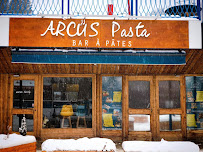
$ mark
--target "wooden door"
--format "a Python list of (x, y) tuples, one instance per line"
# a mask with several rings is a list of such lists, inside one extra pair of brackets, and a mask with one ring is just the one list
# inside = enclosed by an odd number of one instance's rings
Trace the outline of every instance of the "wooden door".
[(24, 115), (26, 119), (27, 130), (27, 134), (35, 135), (36, 137), (37, 131), (37, 110), (38, 92), (37, 94), (38, 88), (38, 76), (30, 75), (24, 75), (20, 76), (12, 76), (11, 81), (10, 97), (9, 116), (9, 125), (12, 133), (13, 132), (19, 132), (19, 128), (21, 127), (21, 122)]
[(186, 116), (185, 111), (186, 105), (184, 101), (185, 91), (184, 82), (184, 78), (181, 76), (157, 76), (156, 79), (156, 110), (157, 116), (156, 114), (157, 130), (157, 138), (159, 141), (162, 137), (163, 138), (167, 140), (182, 140), (186, 138)]
[(154, 100), (154, 93), (153, 76), (128, 76), (126, 79), (126, 89), (127, 87), (126, 94), (126, 102), (124, 110), (126, 115), (125, 116), (125, 129), (124, 136), (129, 140), (152, 140), (156, 133), (154, 122), (155, 122), (154, 105), (155, 107)]

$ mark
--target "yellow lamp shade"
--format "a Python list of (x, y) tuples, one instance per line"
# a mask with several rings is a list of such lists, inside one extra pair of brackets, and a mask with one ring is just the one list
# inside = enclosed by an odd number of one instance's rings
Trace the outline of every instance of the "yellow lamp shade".
[(63, 105), (60, 115), (65, 117), (70, 116), (74, 115), (73, 114), (73, 110), (72, 105)]

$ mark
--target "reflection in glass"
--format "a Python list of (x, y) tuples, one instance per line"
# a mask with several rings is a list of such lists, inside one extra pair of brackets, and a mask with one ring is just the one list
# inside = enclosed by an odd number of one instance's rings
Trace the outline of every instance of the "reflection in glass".
[(102, 77), (102, 129), (105, 130), (121, 130), (122, 128), (122, 77)]
[(180, 131), (181, 129), (181, 115), (169, 114), (165, 114), (167, 115), (160, 115), (159, 117), (160, 127), (160, 131)]
[(166, 109), (175, 108), (180, 108), (180, 82), (178, 81), (159, 81), (159, 107), (162, 108), (168, 108)]
[(63, 77), (45, 77), (43, 80), (43, 128), (68, 128), (66, 127), (77, 128), (81, 127), (84, 128), (92, 128), (92, 78), (85, 78)]
[[(19, 132), (19, 128), (21, 127), (21, 123), (23, 116), (23, 114), (15, 114), (17, 115), (13, 115), (13, 119), (12, 124), (13, 122), (12, 127), (12, 131), (17, 132)], [(29, 132), (33, 132), (33, 127), (34, 123), (33, 119), (33, 115), (29, 114), (25, 114), (26, 121), (27, 131)]]
[(135, 114), (137, 115), (129, 115), (129, 131), (150, 131), (150, 115), (141, 115)]
[(203, 130), (203, 76), (188, 76), (185, 78), (186, 82), (186, 101), (187, 123), (187, 129), (190, 130)]
[(34, 108), (34, 81), (30, 80), (15, 80), (14, 82), (13, 99), (13, 108), (21, 108), (19, 109), (26, 108)]
[(129, 108), (138, 109), (143, 109), (150, 108), (150, 82), (148, 81), (129, 81)]

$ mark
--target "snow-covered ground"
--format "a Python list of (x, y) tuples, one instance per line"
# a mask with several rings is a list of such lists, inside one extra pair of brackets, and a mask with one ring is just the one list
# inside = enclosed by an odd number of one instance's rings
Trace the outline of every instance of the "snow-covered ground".
[[(116, 152), (124, 152), (124, 150), (122, 148), (122, 143), (116, 143)], [(203, 149), (202, 149), (198, 152), (203, 152)], [(41, 150), (37, 150), (37, 152), (41, 152)]]
[(199, 146), (192, 142), (188, 141), (166, 141), (163, 139), (160, 141), (126, 141), (122, 143), (122, 146), (125, 151), (126, 152), (199, 152)]
[[(42, 150), (50, 151), (53, 150), (73, 150), (71, 151), (78, 150), (85, 150), (83, 151), (94, 150), (99, 151), (106, 150), (108, 151), (113, 150), (117, 152), (121, 152), (125, 151), (122, 149), (124, 148), (127, 151), (132, 151), (132, 147), (134, 150), (134, 147), (138, 147), (145, 150), (147, 150), (142, 152), (146, 152), (150, 151), (146, 149), (154, 146), (151, 142), (138, 141), (135, 145), (135, 143), (133, 143), (133, 147), (129, 141), (129, 144), (123, 144), (123, 147), (121, 143), (117, 143), (115, 144), (112, 140), (104, 138), (90, 138), (84, 137), (86, 138), (81, 138), (76, 140), (72, 139), (67, 139), (63, 140), (57, 139), (50, 139), (44, 142), (42, 145)], [(0, 134), (0, 149), (29, 143), (36, 142), (36, 140), (34, 136), (23, 136), (15, 134), (10, 134), (8, 139), (6, 134)], [(161, 142), (152, 142), (154, 143), (155, 143), (155, 148), (151, 152), (160, 152), (157, 148), (157, 147), (161, 148), (166, 151), (160, 151), (163, 152), (167, 152), (166, 149), (173, 149), (173, 146), (177, 148), (184, 147), (184, 152), (199, 152), (203, 152), (203, 148), (199, 151), (199, 148), (194, 143), (190, 142), (170, 142), (162, 140)], [(181, 152), (180, 148), (177, 152)], [(37, 152), (41, 152), (41, 150), (37, 150)], [(145, 148), (141, 148), (144, 145)], [(38, 147), (38, 149), (41, 149), (41, 148)]]
[(58, 151), (56, 150), (63, 151), (112, 151), (110, 150), (116, 151), (116, 146), (115, 144), (112, 140), (104, 138), (91, 138), (83, 137), (85, 138), (76, 139), (78, 140), (72, 139), (49, 139), (43, 142), (41, 146), (43, 151)]
[(9, 136), (7, 139), (7, 135), (3, 134), (0, 134), (0, 149), (11, 147), (20, 145), (25, 144), (36, 142), (36, 138), (33, 136), (28, 136), (30, 135), (25, 136), (14, 134), (9, 134)]

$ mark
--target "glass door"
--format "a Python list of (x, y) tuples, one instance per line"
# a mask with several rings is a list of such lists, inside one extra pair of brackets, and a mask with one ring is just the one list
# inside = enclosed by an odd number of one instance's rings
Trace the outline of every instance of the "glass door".
[(37, 92), (36, 86), (38, 86), (37, 83), (37, 77), (35, 76), (21, 76), (17, 77), (13, 77), (11, 82), (12, 82), (11, 88), (12, 92), (12, 97), (10, 107), (10, 125), (8, 126), (12, 132), (19, 132), (19, 128), (21, 127), (22, 120), (24, 116), (26, 120), (27, 131), (27, 134), (31, 134), (36, 135), (36, 125), (35, 121), (37, 113), (37, 105), (36, 103), (37, 99), (37, 95), (36, 90)]
[(128, 93), (127, 98), (128, 96), (128, 101), (126, 106), (128, 110), (128, 116), (127, 114), (128, 120), (128, 139), (131, 140), (153, 140), (153, 135), (155, 130), (153, 125), (154, 115), (153, 111), (154, 107), (154, 102), (153, 98), (154, 96), (153, 81), (153, 77), (149, 76), (129, 76), (127, 79), (127, 83)]
[(156, 79), (156, 97), (157, 117), (157, 133), (158, 139), (165, 138), (163, 139), (170, 140), (181, 140), (185, 138), (186, 136), (185, 110), (185, 104), (183, 101), (184, 92), (183, 81), (182, 77), (178, 76), (157, 76)]

